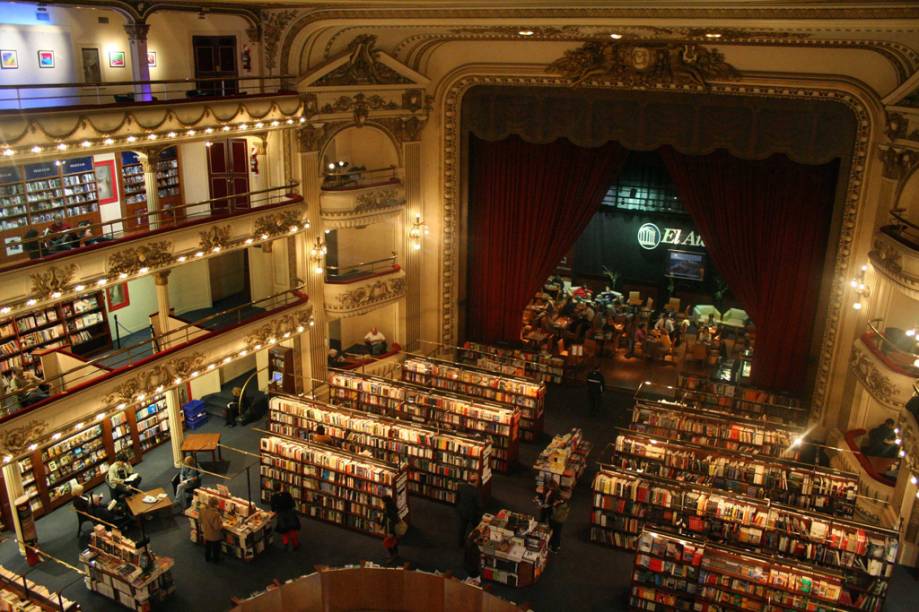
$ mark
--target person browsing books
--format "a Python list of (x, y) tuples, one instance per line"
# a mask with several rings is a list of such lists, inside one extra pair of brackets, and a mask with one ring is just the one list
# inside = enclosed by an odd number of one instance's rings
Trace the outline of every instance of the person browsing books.
[(479, 486), (479, 476), (477, 472), (471, 472), (467, 481), (462, 483), (457, 490), (456, 512), (457, 516), (457, 542), (459, 547), (463, 547), (471, 524), (473, 529), (479, 524), (482, 514), (482, 507)]
[(223, 521), (218, 506), (218, 501), (216, 497), (209, 497), (207, 503), (199, 512), (199, 520), (201, 524), (202, 537), (204, 541), (205, 549), (205, 558), (206, 562), (214, 561), (219, 564), (221, 548), (221, 543), (223, 539)]

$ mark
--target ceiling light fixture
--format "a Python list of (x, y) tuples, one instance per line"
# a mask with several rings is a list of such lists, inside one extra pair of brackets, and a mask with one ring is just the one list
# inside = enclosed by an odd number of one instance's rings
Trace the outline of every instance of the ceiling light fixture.
[(530, 30), (521, 30), (517, 33), (521, 36), (529, 37), (534, 35), (534, 31)]
[(721, 33), (714, 32), (710, 32), (705, 34), (705, 37), (709, 39), (718, 39), (722, 37)]
[(618, 40), (622, 38), (623, 36), (622, 34), (616, 33), (610, 33), (609, 37), (610, 36), (613, 39)]

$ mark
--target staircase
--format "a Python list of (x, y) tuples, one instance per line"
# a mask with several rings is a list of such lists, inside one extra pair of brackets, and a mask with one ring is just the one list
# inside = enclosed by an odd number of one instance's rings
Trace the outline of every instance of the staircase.
[[(205, 410), (212, 416), (223, 419), (225, 413), (226, 405), (233, 400), (232, 389), (235, 387), (242, 387), (244, 383), (254, 370), (251, 370), (229, 381), (225, 382), (222, 386), (221, 391), (205, 395), (201, 398), (205, 405)], [(265, 394), (258, 390), (254, 380), (246, 390), (245, 407), (251, 406), (252, 402), (265, 398)]]

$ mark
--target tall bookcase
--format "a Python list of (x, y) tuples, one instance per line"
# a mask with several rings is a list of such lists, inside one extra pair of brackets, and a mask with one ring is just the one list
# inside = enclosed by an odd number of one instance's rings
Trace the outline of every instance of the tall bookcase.
[(539, 437), (543, 428), (545, 384), (524, 379), (507, 377), (449, 362), (445, 362), (428, 358), (410, 357), (401, 363), (402, 380), (474, 397), (486, 399), (493, 402), (520, 409), (520, 435), (522, 439), (532, 441)]
[(157, 187), (159, 208), (162, 212), (160, 219), (161, 225), (180, 223), (186, 219), (186, 210), (182, 208), (175, 208), (184, 204), (181, 166), (179, 153), (177, 147), (169, 147), (161, 152), (156, 164)]
[(275, 492), (287, 491), (294, 500), (298, 511), (313, 518), (380, 537), (384, 536), (384, 497), (389, 496), (395, 500), (401, 519), (408, 522), (407, 475), (405, 465), (396, 466), (325, 445), (271, 436), (260, 439), (261, 500), (267, 504)]
[(565, 362), (564, 358), (545, 353), (540, 353), (518, 349), (503, 348), (467, 341), (457, 351), (457, 361), (461, 363), (499, 374), (515, 377), (523, 377), (542, 382), (559, 384), (563, 382), (565, 374)]
[(612, 463), (618, 467), (671, 479), (696, 483), (798, 508), (849, 518), (854, 515), (859, 479), (856, 474), (819, 466), (814, 466), (768, 457), (712, 448), (686, 443), (674, 443), (634, 433), (622, 433), (616, 438)]
[(640, 402), (633, 407), (631, 429), (652, 436), (674, 441), (687, 442), (699, 445), (792, 460), (799, 458), (804, 435), (804, 431), (757, 420), (751, 420), (709, 410), (691, 409), (678, 405), (655, 404)]
[(828, 568), (842, 575), (844, 588), (840, 601), (865, 610), (880, 611), (897, 558), (898, 548), (898, 532), (834, 517), (820, 515), (704, 487), (603, 466), (594, 479), (590, 539), (598, 543), (635, 550), (642, 528), (653, 527), (669, 532), (690, 534), (712, 542), (730, 545), (748, 551), (777, 556), (795, 565)]
[(332, 402), (354, 409), (433, 426), (462, 434), (476, 435), (485, 434), (491, 439), (493, 449), (491, 466), (494, 470), (506, 473), (516, 464), (519, 448), (519, 410), (476, 400), (465, 399), (441, 392), (432, 392), (419, 385), (380, 378), (354, 372), (334, 371), (329, 374), (330, 397)]
[(149, 229), (145, 174), (143, 167), (137, 153), (130, 151), (121, 151), (122, 212), (124, 219), (125, 231), (130, 232)]
[(629, 610), (742, 610), (779, 612), (805, 610), (828, 612), (865, 609), (847, 603), (840, 574), (827, 570), (790, 564), (768, 557), (685, 537), (680, 537), (647, 529), (641, 533), (635, 558), (629, 600)]
[(369, 452), (376, 459), (395, 465), (408, 463), (408, 489), (409, 493), (449, 503), (456, 503), (456, 492), (462, 482), (468, 482), (472, 474), (478, 475), (478, 486), (483, 495), (490, 489), (491, 475), (490, 461), (492, 449), (491, 440), (466, 437), (376, 415), (327, 405), (316, 401), (284, 396), (271, 397), (269, 404), (269, 431), (292, 438), (306, 439), (322, 425), (326, 433), (342, 448), (356, 453)]

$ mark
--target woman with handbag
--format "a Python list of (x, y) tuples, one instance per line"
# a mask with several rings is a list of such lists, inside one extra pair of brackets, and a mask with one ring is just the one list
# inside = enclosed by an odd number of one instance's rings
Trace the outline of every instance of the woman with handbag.
[(300, 547), (299, 538), (299, 532), (301, 527), (299, 518), (293, 507), (284, 505), (277, 510), (277, 515), (275, 531), (279, 533), (281, 537), (281, 543), (289, 550), (297, 551)]
[(384, 506), (383, 527), (385, 536), (383, 543), (389, 556), (389, 562), (394, 563), (398, 560), (399, 556), (398, 550), (399, 538), (405, 534), (407, 526), (400, 518), (398, 508), (392, 496), (386, 496), (383, 498)]
[(549, 519), (549, 524), (552, 530), (552, 534), (549, 541), (550, 550), (554, 553), (560, 552), (561, 535), (563, 524), (567, 519), (570, 512), (570, 505), (565, 499), (557, 498), (552, 507)]

